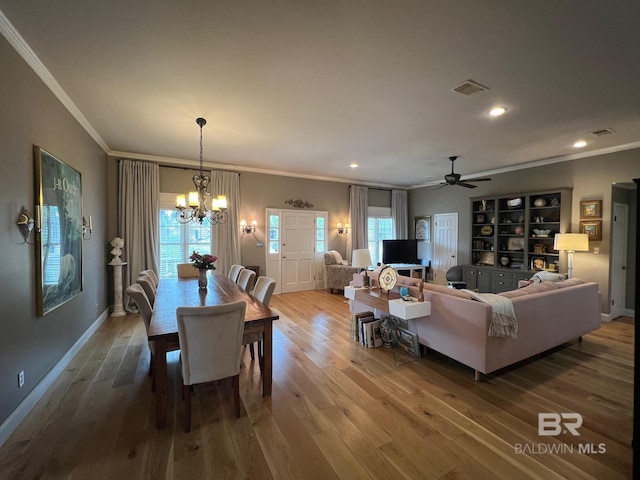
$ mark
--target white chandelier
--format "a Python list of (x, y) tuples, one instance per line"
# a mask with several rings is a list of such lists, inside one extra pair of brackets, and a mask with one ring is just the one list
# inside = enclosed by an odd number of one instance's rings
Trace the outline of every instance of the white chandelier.
[(203, 143), (202, 128), (206, 123), (206, 119), (197, 117), (196, 122), (200, 128), (200, 138), (199, 173), (195, 174), (192, 179), (197, 191), (188, 193), (188, 206), (186, 195), (178, 195), (176, 199), (176, 218), (178, 222), (183, 224), (193, 221), (202, 224), (205, 218), (212, 224), (218, 224), (225, 223), (228, 219), (226, 196), (220, 195), (216, 198), (212, 198), (211, 209), (207, 208), (206, 201), (209, 194), (208, 187), (211, 180), (209, 175), (204, 174), (203, 167)]

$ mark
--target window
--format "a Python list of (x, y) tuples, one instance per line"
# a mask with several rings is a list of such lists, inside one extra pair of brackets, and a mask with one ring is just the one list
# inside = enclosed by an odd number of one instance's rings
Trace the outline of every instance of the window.
[(161, 193), (159, 218), (160, 240), (159, 278), (177, 278), (177, 264), (189, 262), (189, 257), (195, 249), (201, 254), (212, 253), (212, 243), (211, 226), (206, 220), (202, 225), (196, 222), (190, 222), (186, 224), (179, 223), (175, 217), (176, 207), (170, 206), (173, 202), (173, 196)]
[(316, 252), (325, 252), (326, 248), (326, 240), (325, 236), (326, 236), (325, 232), (326, 230), (325, 226), (326, 222), (324, 216), (317, 216), (316, 219)]
[(373, 264), (382, 263), (382, 240), (391, 239), (395, 239), (393, 222), (389, 208), (380, 208), (370, 207), (368, 214), (368, 247), (370, 251)]
[(269, 216), (269, 254), (278, 254), (279, 252), (280, 235), (279, 234), (279, 215), (271, 214)]

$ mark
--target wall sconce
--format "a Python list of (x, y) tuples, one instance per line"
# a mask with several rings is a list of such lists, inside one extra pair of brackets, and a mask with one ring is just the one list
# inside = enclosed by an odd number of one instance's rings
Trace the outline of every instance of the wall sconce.
[(16, 221), (16, 224), (20, 232), (24, 239), (24, 243), (32, 245), (36, 243), (29, 241), (30, 233), (35, 229), (36, 232), (39, 232), (40, 228), (39, 221), (39, 206), (37, 206), (36, 215), (37, 213), (37, 218), (34, 218), (30, 211), (23, 206)]
[(242, 235), (248, 234), (252, 234), (256, 232), (257, 226), (257, 221), (255, 220), (252, 221), (251, 225), (248, 225), (245, 219), (242, 219), (240, 224)]
[(343, 224), (339, 223), (337, 225), (337, 230), (339, 235), (347, 235), (349, 232), (350, 226), (347, 222), (343, 228)]
[(93, 229), (92, 226), (92, 217), (90, 216), (88, 217), (88, 221), (83, 215), (82, 220), (82, 236), (84, 240), (88, 240), (91, 238)]

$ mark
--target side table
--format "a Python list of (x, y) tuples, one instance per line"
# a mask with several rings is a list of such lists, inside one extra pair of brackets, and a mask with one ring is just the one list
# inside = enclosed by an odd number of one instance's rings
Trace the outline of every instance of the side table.
[(114, 296), (114, 303), (113, 310), (110, 316), (116, 317), (123, 316), (127, 315), (123, 305), (123, 295), (122, 272), (122, 267), (128, 264), (126, 262), (122, 262), (114, 263), (112, 262), (108, 264), (113, 267)]

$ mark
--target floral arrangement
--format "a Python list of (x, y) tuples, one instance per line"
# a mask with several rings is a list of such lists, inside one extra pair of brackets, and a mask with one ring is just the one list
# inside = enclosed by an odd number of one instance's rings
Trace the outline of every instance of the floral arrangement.
[(215, 270), (216, 268), (214, 264), (217, 260), (217, 256), (209, 254), (200, 254), (194, 250), (190, 257), (189, 257), (194, 267), (200, 270)]

